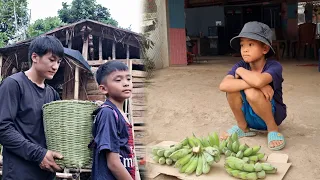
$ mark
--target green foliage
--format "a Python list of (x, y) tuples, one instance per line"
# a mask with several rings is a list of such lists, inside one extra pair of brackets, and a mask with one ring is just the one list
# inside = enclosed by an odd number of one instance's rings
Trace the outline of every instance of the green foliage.
[(108, 8), (104, 7), (99, 4), (97, 4), (95, 0), (73, 0), (70, 6), (67, 3), (63, 2), (62, 5), (62, 9), (58, 10), (58, 14), (63, 23), (72, 23), (85, 19), (89, 19), (94, 20), (108, 24), (115, 26), (118, 26), (118, 22), (111, 17), (110, 13)]
[[(9, 40), (14, 38), (18, 30), (21, 30), (21, 27), (27, 26), (29, 21), (29, 18), (27, 6), (28, 5), (27, 0), (0, 0), (0, 47), (6, 46)], [(15, 28), (15, 22), (14, 7), (15, 7), (17, 23), (18, 29)]]
[(66, 25), (58, 18), (60, 17), (48, 17), (44, 19), (39, 19), (37, 20), (32, 24), (28, 27), (28, 37), (35, 37), (45, 33), (51, 30), (61, 26)]

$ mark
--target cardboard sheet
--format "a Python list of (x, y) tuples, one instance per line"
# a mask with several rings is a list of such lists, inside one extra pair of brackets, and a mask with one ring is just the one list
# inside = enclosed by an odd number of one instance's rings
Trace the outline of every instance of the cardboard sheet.
[[(225, 170), (224, 167), (225, 159), (223, 155), (222, 156), (220, 162), (213, 165), (209, 173), (199, 176), (194, 175), (196, 174), (188, 175), (179, 173), (179, 169), (172, 166), (165, 165), (161, 165), (156, 163), (152, 160), (152, 147), (156, 146), (159, 147), (170, 147), (168, 146), (178, 143), (171, 141), (163, 141), (159, 143), (152, 143), (147, 146), (147, 160), (148, 178), (154, 178), (161, 174), (164, 174), (177, 177), (177, 178), (187, 180), (207, 180), (209, 179), (234, 180), (238, 178), (231, 177)], [(289, 169), (292, 163), (288, 163), (288, 155), (279, 153), (273, 153), (267, 157), (263, 160), (277, 167), (277, 174), (267, 174), (265, 180), (282, 180)]]

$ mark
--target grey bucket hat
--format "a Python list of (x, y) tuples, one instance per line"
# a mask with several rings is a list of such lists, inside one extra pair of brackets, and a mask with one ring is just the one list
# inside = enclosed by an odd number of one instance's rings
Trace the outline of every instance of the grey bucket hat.
[(270, 47), (270, 49), (268, 53), (266, 54), (266, 58), (270, 57), (276, 53), (272, 47), (272, 41), (273, 33), (269, 26), (263, 23), (257, 22), (258, 21), (253, 21), (245, 24), (239, 35), (235, 37), (230, 40), (230, 46), (237, 51), (240, 51), (240, 38), (247, 38), (256, 40), (264, 43)]

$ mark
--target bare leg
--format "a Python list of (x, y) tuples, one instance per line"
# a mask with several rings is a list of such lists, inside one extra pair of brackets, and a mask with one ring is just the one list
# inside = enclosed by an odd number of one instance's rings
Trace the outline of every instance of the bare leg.
[[(246, 98), (248, 102), (252, 108), (255, 113), (265, 122), (267, 126), (268, 132), (274, 131), (278, 132), (279, 131), (273, 115), (272, 112), (272, 106), (270, 101), (266, 100), (266, 99), (263, 94), (259, 89), (254, 88), (250, 88), (245, 90)], [(274, 147), (282, 144), (284, 142), (280, 141), (272, 141), (270, 144), (271, 147)]]
[[(241, 108), (242, 108), (242, 99), (241, 94), (240, 92), (236, 92), (234, 93), (227, 93), (227, 99), (230, 107), (234, 115), (237, 122), (238, 127), (245, 132), (248, 132), (249, 130), (247, 126), (247, 123), (244, 116), (243, 112)], [(227, 132), (223, 132), (220, 138), (223, 139), (227, 139), (229, 135), (230, 136)]]

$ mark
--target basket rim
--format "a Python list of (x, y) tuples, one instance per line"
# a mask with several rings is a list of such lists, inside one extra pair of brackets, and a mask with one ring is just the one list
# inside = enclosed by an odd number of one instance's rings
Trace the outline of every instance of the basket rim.
[(58, 101), (53, 101), (49, 103), (44, 104), (42, 107), (44, 108), (50, 105), (54, 104), (69, 103), (74, 103), (83, 104), (87, 104), (94, 105), (98, 107), (98, 105), (91, 101), (83, 100), (56, 100)]

